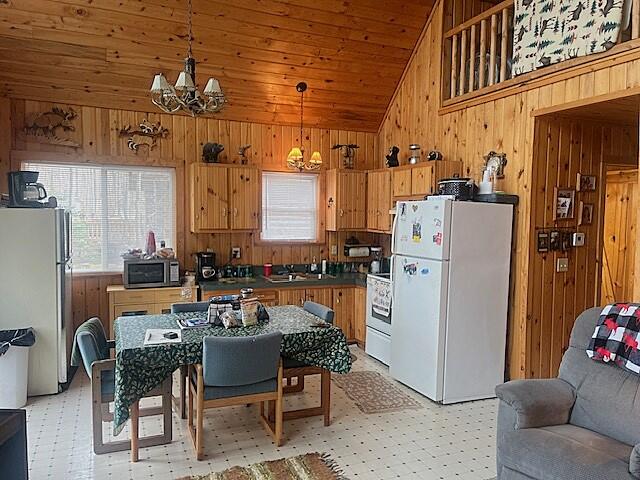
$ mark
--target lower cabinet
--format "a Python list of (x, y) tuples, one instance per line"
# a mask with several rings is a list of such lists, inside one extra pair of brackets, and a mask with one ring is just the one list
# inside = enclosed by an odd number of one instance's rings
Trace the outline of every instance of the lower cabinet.
[(303, 306), (306, 296), (306, 289), (293, 289), (287, 288), (285, 289), (281, 289), (278, 291), (279, 305), (292, 305)]
[(151, 288), (139, 289), (126, 289), (121, 285), (109, 285), (106, 290), (108, 296), (110, 317), (108, 330), (111, 338), (114, 338), (113, 324), (116, 318), (123, 316), (131, 316), (170, 313), (172, 303), (183, 303), (196, 301), (197, 297), (197, 287), (192, 288), (174, 287)]
[(366, 337), (366, 287), (355, 287), (354, 324), (354, 338), (360, 347), (364, 348)]
[(335, 313), (334, 323), (337, 327), (341, 328), (348, 341), (352, 341), (354, 338), (354, 318), (355, 296), (355, 287), (345, 287), (343, 288), (333, 288), (333, 309)]

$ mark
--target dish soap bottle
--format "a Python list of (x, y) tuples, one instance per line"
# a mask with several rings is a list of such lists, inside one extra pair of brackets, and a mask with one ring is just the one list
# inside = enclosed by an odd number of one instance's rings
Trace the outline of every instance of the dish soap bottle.
[(318, 266), (317, 261), (315, 255), (310, 266), (310, 273), (317, 273), (318, 269)]

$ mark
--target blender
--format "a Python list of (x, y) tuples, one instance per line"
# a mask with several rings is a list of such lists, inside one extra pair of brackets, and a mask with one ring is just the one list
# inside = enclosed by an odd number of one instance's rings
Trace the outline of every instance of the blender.
[(370, 264), (370, 273), (375, 274), (380, 273), (381, 262), (382, 256), (382, 247), (371, 247), (370, 251), (373, 258)]

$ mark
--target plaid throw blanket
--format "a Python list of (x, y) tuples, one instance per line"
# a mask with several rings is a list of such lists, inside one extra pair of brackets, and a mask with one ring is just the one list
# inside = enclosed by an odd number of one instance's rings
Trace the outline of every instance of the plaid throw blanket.
[(599, 320), (587, 350), (588, 356), (596, 361), (613, 362), (621, 367), (634, 373), (640, 374), (640, 353), (639, 349), (640, 329), (640, 304), (618, 303), (608, 305), (602, 310)]

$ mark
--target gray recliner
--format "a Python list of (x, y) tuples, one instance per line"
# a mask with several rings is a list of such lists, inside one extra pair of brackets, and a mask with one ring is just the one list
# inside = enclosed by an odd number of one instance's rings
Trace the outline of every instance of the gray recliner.
[(572, 331), (569, 347), (562, 360), (558, 378), (550, 379), (512, 381), (496, 387), (496, 394), (499, 399), (497, 439), (497, 471), (499, 480), (543, 479), (548, 480), (609, 480), (640, 479), (640, 377), (617, 366), (595, 361), (587, 356), (586, 351), (602, 308), (597, 307), (585, 311), (577, 319)]

